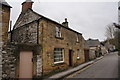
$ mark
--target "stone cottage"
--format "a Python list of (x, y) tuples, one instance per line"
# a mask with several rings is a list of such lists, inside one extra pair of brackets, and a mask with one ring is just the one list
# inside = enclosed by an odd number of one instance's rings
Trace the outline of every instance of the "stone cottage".
[(89, 48), (89, 56), (90, 60), (95, 59), (95, 58), (100, 56), (101, 47), (100, 46), (100, 41), (97, 39), (88, 39), (86, 42), (86, 44)]
[[(12, 61), (10, 62), (15, 64), (11, 65), (12, 66), (14, 65), (15, 75), (13, 76), (12, 77), (15, 78), (30, 78), (42, 76), (47, 75), (51, 73), (58, 72), (70, 68), (68, 67), (73, 67), (79, 65), (85, 61), (84, 56), (84, 39), (81, 33), (78, 32), (70, 28), (68, 24), (67, 18), (65, 18), (65, 22), (64, 22), (61, 24), (54, 21), (50, 19), (39, 14), (32, 10), (32, 6), (33, 2), (30, 0), (26, 0), (26, 1), (22, 3), (22, 9), (21, 13), (18, 18), (14, 26), (14, 28), (10, 34), (9, 37), (9, 42), (12, 48), (13, 54), (12, 58), (16, 58)], [(8, 73), (9, 77), (11, 77), (9, 74)]]

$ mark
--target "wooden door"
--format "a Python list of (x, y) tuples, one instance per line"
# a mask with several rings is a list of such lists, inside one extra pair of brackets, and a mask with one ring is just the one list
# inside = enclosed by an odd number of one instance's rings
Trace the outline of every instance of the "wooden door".
[(73, 60), (72, 57), (73, 59), (73, 51), (71, 50), (69, 50), (69, 66), (72, 66), (73, 62), (72, 64)]
[(85, 62), (88, 62), (89, 60), (89, 50), (84, 50)]
[(33, 55), (32, 51), (21, 51), (20, 54), (20, 58), (19, 71), (19, 78), (32, 78), (32, 70), (33, 66), (32, 68), (33, 64), (32, 59), (33, 59)]

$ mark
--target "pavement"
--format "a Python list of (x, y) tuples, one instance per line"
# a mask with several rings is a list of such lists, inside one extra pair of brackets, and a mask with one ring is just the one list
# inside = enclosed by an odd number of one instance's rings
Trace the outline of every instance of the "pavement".
[[(118, 56), (118, 74), (119, 75), (118, 78), (120, 78), (120, 55)], [(120, 53), (119, 53), (120, 54)]]
[[(103, 56), (102, 56), (98, 58), (96, 58), (96, 59), (82, 64), (78, 66), (71, 69), (71, 68), (65, 71), (61, 72), (58, 73), (49, 77), (48, 79), (52, 78), (59, 79), (57, 78), (62, 78), (77, 71), (83, 69), (83, 68), (88, 66), (89, 65), (90, 65), (103, 58)], [(45, 78), (45, 80), (46, 80), (46, 79)]]

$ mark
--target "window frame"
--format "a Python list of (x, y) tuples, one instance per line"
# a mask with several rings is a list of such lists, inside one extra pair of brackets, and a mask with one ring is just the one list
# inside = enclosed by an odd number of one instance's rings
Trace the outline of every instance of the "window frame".
[(63, 37), (61, 35), (61, 27), (56, 26), (55, 29), (55, 36), (59, 38)]
[[(59, 63), (63, 63), (64, 62), (64, 53), (65, 51), (64, 51), (64, 48), (54, 48), (54, 64), (59, 64)], [(62, 52), (62, 55), (63, 57), (62, 57), (62, 61), (57, 61), (57, 62), (55, 62), (55, 52), (57, 52), (57, 51), (55, 51), (55, 49), (61, 49), (62, 50), (61, 52)], [(59, 51), (58, 51), (59, 52)]]

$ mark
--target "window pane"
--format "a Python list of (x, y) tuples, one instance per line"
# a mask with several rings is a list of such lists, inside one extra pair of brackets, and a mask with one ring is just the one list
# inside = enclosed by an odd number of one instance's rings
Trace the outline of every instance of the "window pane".
[(63, 51), (62, 53), (63, 49), (61, 48), (55, 48), (54, 51), (54, 62), (64, 61), (63, 60)]
[(58, 27), (56, 27), (56, 37), (61, 37), (61, 35), (60, 28)]

